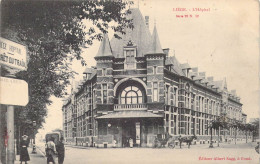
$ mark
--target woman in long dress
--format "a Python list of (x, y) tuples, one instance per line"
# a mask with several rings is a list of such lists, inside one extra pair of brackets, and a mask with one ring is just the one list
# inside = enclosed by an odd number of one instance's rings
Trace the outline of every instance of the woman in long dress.
[(27, 148), (29, 146), (28, 137), (29, 136), (24, 135), (23, 134), (22, 139), (20, 143), (20, 163), (22, 164), (23, 160), (25, 163), (26, 164), (28, 163), (26, 162), (30, 160), (30, 159)]

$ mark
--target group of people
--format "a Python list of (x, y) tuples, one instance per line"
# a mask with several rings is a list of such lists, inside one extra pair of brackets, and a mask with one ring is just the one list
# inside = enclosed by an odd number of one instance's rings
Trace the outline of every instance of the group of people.
[(58, 157), (58, 164), (63, 164), (65, 155), (65, 149), (63, 141), (63, 137), (61, 137), (60, 141), (58, 141), (57, 145), (55, 145), (54, 140), (54, 138), (53, 137), (49, 138), (46, 142), (47, 142), (45, 146), (45, 150), (47, 159), (47, 164), (49, 164), (51, 161), (53, 164), (57, 163), (55, 162), (56, 160), (56, 154)]
[(123, 143), (124, 148), (125, 147), (129, 147), (132, 148), (134, 143), (133, 139), (131, 138), (126, 139)]
[[(65, 155), (65, 149), (63, 141), (63, 137), (62, 136), (56, 145), (54, 142), (54, 138), (52, 137), (46, 140), (45, 150), (47, 159), (47, 164), (48, 164), (51, 162), (54, 164), (56, 164), (56, 154), (58, 157), (58, 164), (63, 164)], [(29, 141), (28, 136), (24, 135), (23, 134), (20, 144), (20, 162), (21, 164), (24, 162), (27, 164), (27, 161), (30, 161), (30, 157), (28, 151)]]

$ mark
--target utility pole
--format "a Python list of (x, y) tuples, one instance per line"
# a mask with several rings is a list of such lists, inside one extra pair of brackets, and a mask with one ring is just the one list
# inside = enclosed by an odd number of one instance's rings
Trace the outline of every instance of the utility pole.
[(10, 105), (8, 105), (7, 108), (7, 131), (8, 137), (7, 154), (7, 164), (13, 164), (14, 162), (14, 153), (15, 155), (14, 150), (14, 106)]

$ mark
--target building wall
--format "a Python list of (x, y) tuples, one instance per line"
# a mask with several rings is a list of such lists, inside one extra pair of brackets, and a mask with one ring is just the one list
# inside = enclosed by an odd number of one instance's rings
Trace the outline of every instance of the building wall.
[[(180, 136), (189, 136), (194, 135), (198, 136), (197, 141), (202, 143), (210, 140), (210, 131), (209, 126), (211, 121), (221, 117), (225, 113), (229, 122), (241, 121), (246, 123), (246, 115), (242, 115), (242, 105), (239, 98), (235, 94), (235, 92), (229, 92), (225, 80), (220, 83), (211, 78), (205, 76), (205, 72), (198, 72), (187, 64), (180, 64), (174, 56), (168, 56), (169, 49), (162, 50), (157, 32), (155, 27), (152, 37), (143, 20), (139, 10), (134, 8), (133, 21), (136, 28), (126, 32), (121, 40), (111, 40), (111, 45), (108, 36), (104, 35), (100, 48), (95, 58), (97, 62), (96, 68), (89, 69), (85, 72), (87, 75), (84, 79), (73, 91), (71, 95), (65, 102), (63, 106), (63, 123), (66, 140), (71, 143), (80, 145), (103, 146), (105, 142), (107, 146), (112, 146), (114, 140), (117, 140), (117, 147), (124, 146), (124, 140), (128, 137), (133, 137), (135, 133), (125, 136), (129, 132), (124, 124), (130, 120), (122, 115), (116, 119), (107, 118), (101, 120), (100, 118), (104, 116), (122, 111), (145, 111), (150, 114), (148, 118), (135, 116), (130, 124), (136, 131), (140, 128), (141, 146), (153, 146), (153, 141), (158, 134), (167, 133), (175, 137)], [(224, 129), (212, 130), (214, 141), (219, 133), (222, 141), (228, 138), (236, 136), (243, 138), (245, 133), (237, 131), (231, 127), (228, 131)], [(124, 96), (123, 93), (128, 86), (140, 88), (141, 93), (137, 93), (143, 96), (142, 99)], [(155, 119), (151, 116), (163, 117), (160, 119)], [(134, 102), (142, 102), (134, 105)]]
[[(98, 137), (103, 141), (108, 140), (111, 145), (114, 137), (119, 138), (118, 136), (122, 135), (122, 126), (118, 133), (114, 135), (102, 132), (102, 126), (95, 118), (99, 116), (107, 114), (114, 111), (114, 106), (118, 103), (115, 87), (121, 80), (126, 82), (134, 78), (138, 79), (146, 85), (146, 95), (147, 111), (158, 114), (163, 114), (164, 116), (162, 127), (164, 133), (168, 133), (173, 136), (198, 135), (198, 140), (205, 141), (209, 141), (210, 135), (209, 122), (219, 117), (221, 113), (226, 112), (229, 119), (234, 120), (244, 121), (246, 117), (242, 117), (242, 104), (230, 95), (227, 99), (223, 98), (224, 93), (215, 90), (207, 85), (186, 76), (180, 76), (169, 70), (164, 64), (164, 56), (149, 55), (145, 58), (139, 59), (139, 69), (144, 71), (141, 73), (137, 71), (129, 72), (124, 69), (124, 65), (118, 59), (102, 60), (98, 60), (97, 65), (97, 77), (87, 80), (84, 83), (63, 107), (64, 127), (65, 137), (70, 141), (74, 143), (82, 144), (88, 141), (88, 146), (96, 142), (100, 144)], [(221, 131), (222, 138), (234, 137), (236, 131), (232, 128), (227, 132)], [(152, 136), (156, 136), (156, 132), (151, 131), (146, 133), (146, 139)], [(106, 85), (107, 94), (106, 101), (104, 101), (104, 88), (102, 88), (105, 83)], [(238, 137), (243, 138), (245, 132), (237, 132)], [(218, 136), (218, 131), (213, 129), (213, 136)], [(151, 143), (147, 142), (142, 144), (146, 146), (151, 146)], [(149, 125), (141, 127), (149, 131)], [(122, 141), (118, 140), (118, 146), (122, 145)], [(153, 125), (150, 129), (155, 129)], [(115, 60), (119, 62), (112, 62)]]

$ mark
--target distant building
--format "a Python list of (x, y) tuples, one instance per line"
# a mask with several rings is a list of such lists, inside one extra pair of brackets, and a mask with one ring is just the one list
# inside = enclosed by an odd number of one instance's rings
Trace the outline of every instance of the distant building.
[[(210, 142), (210, 132), (209, 127), (210, 121), (220, 117), (221, 113), (226, 113), (228, 119), (231, 121), (237, 120), (246, 124), (246, 114), (242, 114), (242, 103), (234, 90), (228, 91), (226, 80), (218, 81), (214, 81), (213, 77), (206, 77), (205, 72), (198, 72), (198, 68), (191, 68), (188, 63), (180, 64), (174, 56), (169, 56), (169, 49), (162, 49), (156, 27), (154, 27), (152, 36), (148, 29), (148, 16), (144, 21), (139, 9), (132, 9), (132, 16), (135, 29), (131, 30), (129, 28), (121, 40), (114, 38), (110, 41), (107, 35), (105, 34), (95, 59), (97, 62), (96, 67), (90, 68), (86, 68), (85, 73), (84, 80), (79, 83), (70, 96), (64, 103), (63, 108), (63, 122), (66, 142), (80, 145), (104, 147), (112, 147), (114, 139), (116, 142), (116, 146), (119, 147), (129, 146), (128, 140), (133, 138), (134, 146), (149, 147), (153, 146), (155, 137), (159, 134), (163, 134), (168, 133), (173, 136), (197, 135), (196, 143)], [(220, 135), (222, 140), (228, 137), (234, 138), (235, 130), (230, 128), (229, 132), (221, 129)], [(212, 135), (215, 142), (217, 139), (218, 131), (214, 130)], [(240, 132), (236, 137), (240, 139), (245, 138), (244, 133)]]

